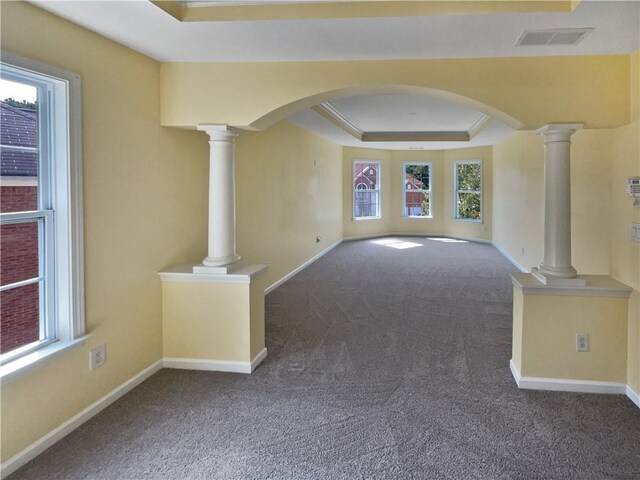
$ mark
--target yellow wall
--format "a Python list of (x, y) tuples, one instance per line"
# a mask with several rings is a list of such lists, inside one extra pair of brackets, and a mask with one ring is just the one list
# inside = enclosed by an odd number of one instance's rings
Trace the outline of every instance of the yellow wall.
[[(237, 251), (245, 259), (251, 262), (270, 265), (265, 282), (268, 287), (311, 258), (342, 238), (342, 171), (341, 167), (342, 155), (341, 147), (287, 122), (283, 121), (262, 132), (252, 132), (241, 135), (238, 139), (236, 150), (236, 193)], [(321, 236), (321, 243), (316, 243), (316, 236)]]
[(517, 129), (522, 123), (527, 128), (534, 128), (551, 120), (564, 123), (584, 122), (591, 128), (615, 127), (629, 122), (629, 57), (625, 55), (537, 57), (318, 62), (218, 63), (170, 63), (162, 65), (162, 124), (168, 126), (193, 127), (200, 123), (218, 123), (262, 129), (302, 108), (311, 106), (336, 97), (357, 94), (402, 92), (417, 93), (426, 88), (446, 99), (455, 100), (494, 116)]
[[(517, 132), (493, 147), (493, 194), (493, 240), (526, 269), (537, 266), (543, 257), (544, 147), (543, 138), (534, 132)], [(572, 262), (580, 274), (609, 274), (609, 214), (610, 210), (609, 183), (611, 164), (611, 148), (612, 130), (581, 130), (571, 137)]]
[[(79, 73), (82, 80), (82, 119), (84, 186), (85, 283), (87, 331), (92, 334), (86, 345), (53, 360), (45, 366), (2, 388), (2, 461), (6, 460), (160, 358), (162, 349), (161, 330), (161, 287), (157, 272), (169, 266), (202, 260), (206, 252), (206, 224), (208, 145), (202, 134), (160, 128), (160, 67), (158, 63), (26, 3), (2, 2), (2, 49)], [(103, 343), (107, 344), (107, 364), (89, 373), (89, 349)]]
[[(354, 238), (371, 235), (390, 234), (447, 235), (478, 239), (491, 240), (492, 194), (492, 147), (471, 148), (442, 151), (394, 151), (345, 147), (343, 154), (343, 217), (345, 238)], [(483, 164), (483, 223), (458, 221), (453, 218), (453, 173), (454, 163), (459, 160), (481, 160)], [(353, 220), (353, 160), (381, 160), (382, 172), (381, 187), (382, 219)], [(432, 218), (408, 218), (402, 216), (402, 188), (403, 162), (432, 162)]]
[[(640, 122), (638, 113), (640, 109), (638, 73), (639, 53), (630, 56), (630, 109), (633, 120), (630, 124), (613, 129), (579, 131), (572, 136), (571, 165), (572, 199), (572, 247), (573, 263), (579, 273), (605, 273), (635, 289), (629, 302), (627, 341), (627, 382), (636, 392), (640, 391), (640, 260), (640, 245), (630, 241), (630, 222), (640, 222), (640, 209), (633, 207), (633, 199), (625, 194), (625, 178), (640, 175)], [(542, 139), (533, 132), (517, 132), (493, 148), (494, 176), (494, 215), (493, 240), (517, 261), (527, 269), (539, 263), (543, 253), (543, 173), (544, 151)]]
[(640, 392), (640, 244), (629, 242), (630, 222), (640, 223), (640, 208), (634, 207), (632, 198), (626, 195), (624, 190), (626, 177), (640, 176), (640, 95), (639, 72), (640, 52), (636, 52), (631, 58), (631, 73), (632, 95), (630, 100), (633, 119), (631, 124), (614, 130), (611, 160), (610, 184), (611, 188), (611, 208), (609, 220), (611, 253), (611, 276), (634, 288), (629, 307), (628, 332), (628, 383), (636, 392)]
[[(521, 312), (522, 317), (513, 320), (519, 326), (513, 330), (521, 336), (521, 345), (514, 347), (514, 354), (520, 353), (520, 364), (515, 360), (522, 376), (625, 383), (626, 379), (627, 342), (626, 337), (627, 324), (626, 320), (628, 300), (621, 297), (525, 295), (518, 293), (513, 296), (518, 299), (514, 304), (514, 313)], [(589, 352), (575, 352), (575, 333), (589, 333)]]

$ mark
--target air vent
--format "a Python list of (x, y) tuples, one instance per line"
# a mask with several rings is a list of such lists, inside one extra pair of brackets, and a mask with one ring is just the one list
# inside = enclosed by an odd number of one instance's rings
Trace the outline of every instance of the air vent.
[(517, 41), (516, 46), (531, 46), (554, 45), (575, 45), (584, 39), (594, 28), (571, 28), (569, 29), (558, 29), (536, 30), (525, 31)]

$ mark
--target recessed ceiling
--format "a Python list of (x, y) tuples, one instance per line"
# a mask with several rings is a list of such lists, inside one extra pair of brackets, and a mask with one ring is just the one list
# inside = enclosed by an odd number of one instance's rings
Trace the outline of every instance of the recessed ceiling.
[[(171, 62), (301, 61), (495, 57), (514, 56), (609, 54), (628, 54), (640, 49), (640, 3), (636, 1), (582, 1), (572, 13), (517, 13), (355, 18), (198, 22), (181, 22), (148, 1), (61, 1), (31, 0), (34, 4), (160, 61)], [(526, 29), (594, 28), (592, 32), (576, 45), (552, 45), (516, 47), (516, 43)]]
[(480, 120), (483, 114), (467, 107), (432, 97), (425, 97), (403, 94), (383, 94), (379, 95), (363, 95), (344, 98), (331, 101), (332, 105), (339, 110), (342, 114), (363, 131), (388, 131), (392, 132), (413, 131), (468, 131)]
[[(335, 121), (315, 107), (301, 111), (289, 117), (290, 122), (340, 145), (346, 146), (398, 150), (442, 150), (493, 145), (510, 135), (514, 130), (499, 121), (489, 118), (483, 113), (465, 106), (431, 97), (401, 94), (386, 95), (361, 95), (334, 100), (330, 103), (332, 114), (339, 117), (342, 121)], [(452, 141), (401, 141), (393, 139), (394, 135), (404, 138), (436, 136), (439, 132), (447, 134), (460, 133), (468, 133), (468, 140)], [(377, 138), (389, 138), (389, 141), (363, 141), (353, 134), (353, 129), (362, 133), (377, 134)], [(349, 127), (340, 124), (346, 120)], [(474, 131), (478, 124), (482, 127)]]

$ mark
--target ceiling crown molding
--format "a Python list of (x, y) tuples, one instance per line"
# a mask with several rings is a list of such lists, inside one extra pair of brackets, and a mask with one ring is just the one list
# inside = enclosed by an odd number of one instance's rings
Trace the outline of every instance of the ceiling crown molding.
[(311, 108), (315, 112), (331, 122), (361, 142), (386, 142), (390, 141), (397, 142), (468, 142), (486, 127), (490, 121), (490, 117), (482, 112), (479, 119), (467, 130), (457, 131), (365, 131), (348, 118), (333, 105), (329, 102), (324, 102)]

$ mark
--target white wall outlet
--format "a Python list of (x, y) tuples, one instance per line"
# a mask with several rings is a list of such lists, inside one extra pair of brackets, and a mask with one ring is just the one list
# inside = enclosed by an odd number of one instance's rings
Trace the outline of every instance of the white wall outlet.
[(106, 344), (103, 344), (95, 348), (90, 351), (90, 371), (103, 365), (106, 363)]
[(578, 333), (580, 334), (576, 334), (576, 351), (579, 352), (588, 352), (589, 350), (589, 338), (588, 334), (584, 333)]

